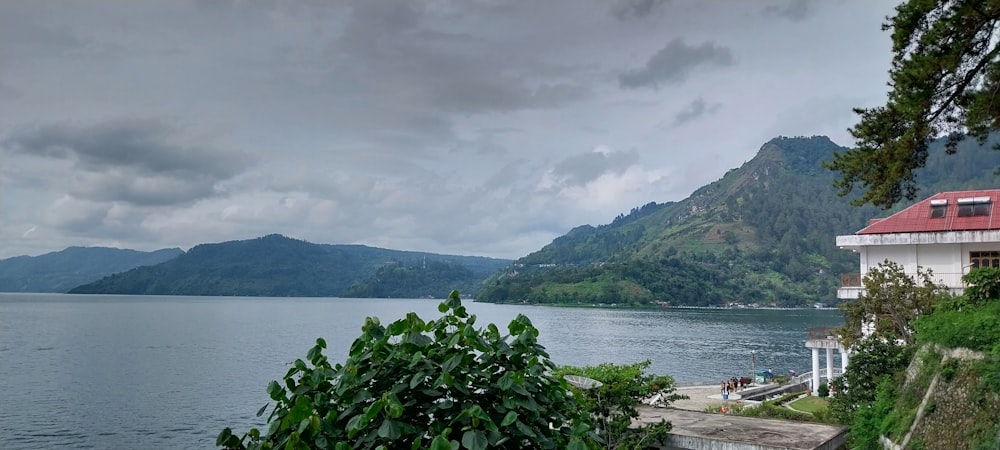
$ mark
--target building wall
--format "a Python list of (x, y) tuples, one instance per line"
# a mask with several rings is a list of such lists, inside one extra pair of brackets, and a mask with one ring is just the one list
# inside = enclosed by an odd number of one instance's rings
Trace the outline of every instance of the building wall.
[(964, 287), (961, 277), (969, 271), (969, 256), (972, 251), (1000, 251), (1000, 243), (969, 243), (967, 244), (935, 244), (913, 245), (887, 245), (864, 247), (858, 249), (860, 260), (860, 273), (863, 275), (886, 260), (892, 261), (902, 265), (907, 274), (916, 275), (918, 267), (931, 270), (933, 281), (943, 284), (952, 289), (960, 289)]

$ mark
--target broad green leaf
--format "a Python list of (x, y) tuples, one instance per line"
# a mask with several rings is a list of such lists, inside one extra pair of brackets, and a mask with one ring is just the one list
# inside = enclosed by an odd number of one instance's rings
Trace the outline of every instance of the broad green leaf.
[(284, 398), (285, 391), (277, 381), (271, 381), (268, 385), (267, 391), (271, 399), (276, 401), (283, 400)]
[(572, 438), (566, 450), (587, 450), (586, 444), (579, 438)]
[(498, 387), (503, 391), (507, 391), (511, 389), (514, 384), (514, 381), (512, 376), (512, 372), (507, 371), (497, 381)]
[(228, 439), (232, 435), (232, 431), (229, 427), (225, 427), (220, 433), (217, 438), (216, 442), (216, 446), (222, 446)]
[(464, 447), (471, 450), (482, 450), (487, 449), (488, 443), (485, 433), (481, 430), (468, 430), (463, 434), (462, 441), (463, 448)]
[(365, 409), (364, 414), (369, 420), (374, 419), (383, 408), (386, 403), (382, 400), (377, 400), (370, 405)]
[(463, 354), (459, 354), (453, 356), (446, 361), (442, 365), (442, 371), (446, 372), (450, 372), (456, 368), (462, 361), (464, 356)]
[(413, 375), (409, 383), (410, 389), (414, 389), (426, 378), (427, 374), (421, 371)]
[(360, 430), (367, 426), (370, 420), (363, 414), (359, 414), (351, 418), (348, 422), (346, 426), (348, 433), (348, 438), (354, 438)]
[(505, 416), (501, 423), (501, 427), (505, 427), (509, 425), (515, 421), (518, 417), (518, 413), (515, 411), (509, 411)]
[(537, 437), (534, 431), (529, 427), (519, 420), (516, 420), (515, 423), (516, 428), (523, 434), (533, 438)]
[(257, 411), (256, 416), (259, 417), (263, 415), (269, 405), (269, 403), (266, 403)]
[(384, 420), (378, 430), (378, 436), (384, 438), (394, 440), (398, 439), (401, 435), (401, 428), (399, 422), (391, 420)]
[(433, 439), (431, 443), (430, 450), (451, 450), (451, 445), (447, 438), (442, 435), (439, 435)]

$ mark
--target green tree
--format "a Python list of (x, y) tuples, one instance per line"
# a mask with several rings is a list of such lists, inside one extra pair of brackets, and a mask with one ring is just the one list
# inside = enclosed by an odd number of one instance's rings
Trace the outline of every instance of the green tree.
[(675, 394), (673, 377), (652, 375), (644, 373), (651, 363), (648, 360), (630, 365), (617, 365), (608, 363), (580, 368), (571, 366), (561, 366), (555, 375), (562, 377), (569, 375), (583, 376), (600, 382), (600, 386), (583, 389), (577, 386), (570, 386), (571, 390), (582, 406), (595, 420), (594, 436), (601, 447), (608, 450), (643, 449), (651, 447), (655, 443), (663, 443), (671, 430), (671, 424), (666, 421), (633, 427), (631, 422), (640, 416), (637, 407), (642, 399), (656, 399), (657, 406), (666, 406), (674, 400), (687, 397)]
[(1000, 127), (1000, 102), (997, 97), (1000, 87), (1000, 42), (995, 37), (1000, 28), (1000, 2), (979, 0), (910, 0), (896, 7), (896, 12), (883, 26), (883, 30), (892, 30), (893, 53), (888, 98), (884, 106), (854, 109), (861, 121), (849, 130), (856, 140), (858, 147), (834, 155), (833, 161), (823, 164), (829, 169), (840, 172), (840, 178), (833, 183), (841, 195), (846, 195), (859, 185), (866, 189), (853, 203), (857, 205), (868, 203), (887, 208), (904, 198), (914, 200), (918, 189), (914, 171), (924, 166), (927, 160), (929, 141), (943, 135), (950, 136), (945, 152), (954, 154), (958, 142), (968, 133), (983, 143), (990, 132)]
[(829, 409), (832, 418), (841, 424), (849, 424), (853, 422), (858, 411), (868, 409), (876, 399), (878, 384), (885, 380), (891, 381), (894, 375), (906, 368), (909, 363), (911, 350), (894, 342), (874, 336), (856, 342), (851, 348), (850, 362), (843, 376), (835, 379), (831, 383), (838, 393), (830, 398)]
[[(467, 312), (456, 291), (438, 308), (444, 314), (440, 319), (426, 322), (413, 313), (385, 327), (375, 318), (367, 318), (360, 337), (352, 344), (347, 362), (333, 366), (321, 352), (327, 346), (321, 338), (307, 354), (308, 361), (296, 360), (281, 384), (273, 380), (267, 390), (275, 404), (268, 419), (269, 427), (265, 434), (254, 428), (239, 438), (228, 427), (219, 434), (217, 444), (228, 449), (311, 448), (353, 449), (424, 448), (439, 450), (500, 448), (587, 449), (591, 419), (568, 392), (565, 381), (550, 376), (555, 367), (537, 340), (538, 330), (521, 314), (508, 325), (509, 336), (490, 323), (485, 330), (474, 328), (476, 317)], [(264, 414), (267, 404), (257, 414)]]
[(961, 278), (967, 286), (964, 291), (965, 298), (972, 304), (980, 304), (992, 300), (1000, 298), (1000, 268), (990, 267), (981, 267), (972, 270)]
[(863, 280), (865, 290), (856, 301), (844, 302), (839, 306), (845, 315), (845, 326), (841, 331), (842, 342), (848, 347), (867, 333), (862, 332), (867, 328), (875, 336), (892, 340), (899, 339), (908, 344), (913, 344), (913, 332), (912, 323), (918, 316), (931, 312), (934, 304), (946, 294), (946, 288), (932, 282), (932, 272), (918, 267), (915, 278), (905, 273), (902, 266), (892, 261), (887, 260), (868, 271)]

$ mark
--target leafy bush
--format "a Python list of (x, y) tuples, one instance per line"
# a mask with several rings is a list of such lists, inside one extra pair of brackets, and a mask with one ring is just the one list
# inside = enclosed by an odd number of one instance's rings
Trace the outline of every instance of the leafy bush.
[(883, 433), (884, 420), (892, 412), (896, 394), (896, 384), (889, 376), (881, 378), (876, 390), (875, 400), (858, 408), (853, 421), (850, 425), (850, 434), (852, 442), (850, 448), (857, 450), (884, 450), (878, 436)]
[(837, 395), (831, 397), (829, 407), (832, 418), (842, 424), (850, 424), (854, 420), (855, 412), (875, 401), (878, 381), (885, 377), (893, 377), (908, 366), (913, 349), (875, 337), (871, 337), (856, 343), (852, 348), (852, 357), (844, 375), (833, 380), (832, 384), (836, 389)]
[(989, 352), (996, 343), (1000, 342), (1000, 301), (994, 301), (976, 306), (968, 306), (959, 310), (940, 310), (917, 319), (915, 326), (919, 343), (936, 343), (946, 347), (955, 348), (960, 347)]
[(508, 325), (509, 335), (504, 337), (493, 323), (484, 330), (474, 328), (476, 316), (468, 314), (456, 291), (438, 308), (445, 316), (427, 323), (412, 313), (384, 328), (376, 318), (367, 318), (360, 337), (352, 344), (346, 364), (333, 366), (321, 352), (327, 345), (321, 338), (307, 354), (308, 363), (299, 358), (285, 376), (283, 385), (273, 380), (268, 387), (269, 396), (276, 402), (268, 419), (269, 428), (263, 435), (255, 428), (239, 438), (228, 427), (221, 432), (216, 444), (229, 449), (313, 448), (344, 449), (377, 449), (428, 448), (439, 450), (501, 448), (585, 449), (592, 429), (589, 416), (568, 393), (565, 382), (549, 375), (556, 368), (536, 339), (539, 331), (521, 314)]
[(964, 289), (964, 296), (973, 304), (980, 304), (988, 302), (990, 300), (1000, 298), (1000, 268), (990, 267), (982, 267), (973, 269), (967, 274), (962, 277), (963, 282), (968, 286)]
[(826, 382), (821, 382), (817, 391), (817, 393), (819, 397), (824, 398), (828, 397), (830, 393), (830, 389), (828, 383)]
[(640, 400), (659, 396), (658, 406), (665, 406), (674, 400), (688, 397), (674, 394), (674, 381), (672, 377), (651, 375), (644, 373), (651, 363), (648, 360), (630, 365), (617, 365), (610, 363), (581, 368), (570, 366), (560, 367), (554, 375), (561, 377), (567, 375), (578, 375), (600, 381), (602, 386), (589, 389), (581, 389), (571, 385), (570, 389), (581, 405), (595, 419), (596, 435), (597, 440), (604, 449), (646, 449), (654, 442), (663, 443), (671, 429), (671, 423), (664, 421), (632, 428), (631, 424), (639, 415), (637, 408)]

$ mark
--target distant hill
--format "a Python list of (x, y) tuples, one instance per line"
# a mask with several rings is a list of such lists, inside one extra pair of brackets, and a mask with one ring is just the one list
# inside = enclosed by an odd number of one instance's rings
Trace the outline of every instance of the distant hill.
[(278, 235), (270, 235), (255, 239), (198, 245), (176, 258), (158, 265), (134, 269), (71, 289), (71, 293), (237, 296), (272, 296), (281, 297), (344, 296), (371, 297), (380, 296), (445, 298), (454, 288), (465, 294), (474, 294), (484, 278), (511, 263), (507, 260), (468, 256), (458, 256), (390, 250), (357, 245), (315, 244)]
[[(577, 227), (543, 248), (516, 261), (512, 266), (488, 280), (478, 300), (497, 302), (645, 305), (657, 304), (715, 306), (735, 302), (765, 306), (811, 306), (814, 302), (834, 303), (841, 273), (858, 272), (858, 256), (835, 247), (835, 236), (854, 233), (874, 217), (884, 217), (889, 213), (872, 207), (851, 207), (847, 198), (838, 197), (831, 185), (836, 175), (820, 166), (842, 148), (824, 136), (812, 137), (779, 137), (764, 144), (754, 158), (678, 202), (646, 204), (606, 225)], [(932, 149), (926, 168), (918, 174), (923, 198), (939, 191), (998, 187), (998, 178), (991, 171), (1000, 165), (1000, 152), (978, 149), (974, 140), (965, 140), (954, 156)]]
[(181, 255), (183, 251), (177, 248), (159, 250), (150, 252), (100, 247), (69, 247), (64, 250), (37, 256), (20, 256), (0, 260), (0, 292), (65, 292), (78, 285), (91, 282), (111, 274), (124, 271), (138, 267), (158, 264)]

